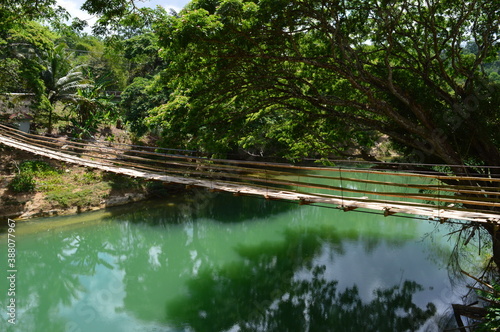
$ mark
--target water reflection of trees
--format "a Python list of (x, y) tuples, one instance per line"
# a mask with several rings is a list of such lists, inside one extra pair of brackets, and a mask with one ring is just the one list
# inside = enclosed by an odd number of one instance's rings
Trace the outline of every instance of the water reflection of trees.
[[(83, 290), (78, 275), (88, 273), (88, 268), (94, 266), (94, 262), (84, 267), (73, 264), (68, 264), (69, 253), (73, 253), (74, 245), (74, 236), (66, 237), (61, 234), (53, 234), (53, 237), (42, 236), (35, 240), (32, 248), (24, 248), (21, 244), (17, 264), (20, 268), (18, 276), (18, 285), (16, 294), (20, 315), (18, 324), (22, 331), (39, 331), (43, 330), (62, 331), (66, 321), (54, 314), (56, 308), (60, 305), (69, 305), (74, 300), (78, 298), (78, 293)], [(43, 250), (36, 250), (42, 246)]]
[(63, 307), (70, 307), (79, 300), (82, 293), (86, 291), (81, 282), (81, 276), (92, 276), (96, 274), (96, 267), (100, 265), (110, 269), (114, 268), (106, 260), (102, 258), (102, 254), (115, 254), (109, 247), (106, 240), (110, 234), (106, 232), (93, 233), (76, 231), (71, 232), (63, 231), (56, 231), (48, 234), (40, 234), (30, 239), (25, 238), (19, 241), (17, 263), (19, 269), (17, 281), (16, 301), (18, 305), (19, 320), (16, 328), (20, 331), (65, 331), (68, 320), (58, 315), (58, 310)]
[(226, 193), (215, 193), (201, 189), (196, 189), (167, 200), (159, 201), (155, 204), (147, 203), (141, 205), (140, 203), (129, 207), (129, 210), (123, 207), (110, 209), (111, 219), (120, 218), (124, 216), (127, 221), (135, 223), (145, 223), (153, 225), (166, 225), (179, 224), (192, 221), (201, 218), (206, 218), (225, 223), (233, 223), (247, 221), (260, 218), (265, 218), (299, 208), (297, 204), (292, 204), (285, 202), (279, 202), (256, 198), (242, 198)]
[[(325, 266), (313, 266), (313, 258), (318, 255), (324, 241), (340, 244), (340, 239), (321, 229), (320, 231), (303, 233), (289, 231), (286, 235), (286, 241), (280, 244), (272, 243), (249, 247), (241, 247), (237, 250), (241, 256), (241, 261), (218, 268), (205, 268), (195, 277), (187, 281), (187, 293), (168, 303), (166, 309), (166, 316), (180, 327), (188, 326), (196, 331), (212, 330), (217, 331), (227, 330), (236, 325), (243, 331), (413, 331), (422, 326), (424, 322), (435, 314), (437, 308), (430, 302), (424, 310), (412, 302), (412, 295), (423, 288), (416, 283), (408, 280), (391, 288), (377, 290), (372, 301), (365, 303), (360, 298), (357, 287), (349, 288), (341, 292), (337, 290), (337, 281), (327, 279), (324, 274)], [(305, 268), (311, 272), (312, 278), (301, 278), (297, 272)]]
[[(326, 331), (334, 329), (338, 331), (393, 331), (416, 330), (436, 311), (431, 303), (423, 310), (413, 303), (412, 296), (422, 288), (414, 282), (406, 281), (394, 287), (378, 290), (370, 302), (362, 301), (356, 287), (340, 290), (337, 281), (325, 276), (325, 267), (316, 265), (317, 257), (327, 248), (333, 257), (342, 254), (345, 231), (340, 235), (334, 225), (288, 230), (283, 238), (250, 246), (240, 246), (236, 249), (238, 260), (220, 266), (215, 263), (212, 248), (209, 244), (213, 241), (225, 242), (224, 236), (231, 237), (231, 232), (217, 232), (218, 239), (207, 238), (206, 223), (197, 221), (200, 216), (221, 221), (229, 221), (234, 209), (240, 211), (237, 218), (247, 220), (284, 212), (294, 206), (258, 200), (235, 199), (236, 204), (225, 195), (218, 195), (220, 201), (206, 203), (199, 197), (194, 197), (193, 201), (171, 207), (143, 209), (137, 212), (114, 216), (114, 222), (103, 221), (96, 227), (70, 232), (55, 232), (49, 236), (41, 236), (32, 242), (29, 248), (22, 248), (23, 271), (19, 273), (25, 283), (18, 288), (24, 292), (19, 296), (23, 303), (34, 303), (23, 315), (23, 323), (53, 331), (62, 330), (67, 321), (56, 312), (62, 307), (70, 308), (86, 290), (82, 287), (82, 276), (93, 276), (99, 272), (107, 277), (110, 270), (123, 272), (123, 276), (114, 281), (120, 284), (112, 289), (123, 293), (123, 301), (111, 305), (142, 321), (151, 322), (163, 317), (161, 324), (174, 324), (182, 328), (188, 326), (197, 331), (226, 330), (237, 324), (242, 331)], [(154, 265), (151, 248), (156, 248), (156, 259), (162, 265)], [(201, 268), (194, 274), (193, 267), (200, 262)], [(356, 238), (358, 233), (353, 232), (346, 237)], [(187, 281), (186, 295), (180, 297)], [(236, 250), (228, 246), (227, 251)]]

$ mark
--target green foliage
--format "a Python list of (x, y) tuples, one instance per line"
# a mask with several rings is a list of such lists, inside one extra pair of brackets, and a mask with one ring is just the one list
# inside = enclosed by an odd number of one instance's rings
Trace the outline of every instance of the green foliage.
[(57, 102), (73, 103), (77, 101), (78, 97), (76, 93), (78, 89), (84, 89), (92, 86), (85, 76), (83, 70), (83, 66), (79, 65), (74, 66), (71, 61), (73, 54), (66, 51), (67, 46), (64, 44), (59, 44), (47, 52), (44, 63), (45, 67), (41, 74), (44, 85), (44, 92), (43, 96), (46, 101), (47, 130), (49, 134), (53, 131), (53, 117), (55, 108)]
[(136, 77), (150, 77), (156, 74), (164, 67), (166, 62), (159, 56), (158, 37), (151, 32), (145, 32), (124, 40), (122, 43), (124, 58), (129, 61), (129, 81), (132, 81)]
[[(48, 200), (59, 204), (64, 207), (77, 206), (86, 206), (98, 204), (103, 197), (111, 188), (114, 182), (103, 178), (100, 173), (89, 171), (82, 173), (65, 173), (60, 170), (55, 168), (46, 162), (35, 160), (23, 161), (19, 166), (19, 174), (9, 183), (9, 188), (15, 192), (31, 192), (37, 190), (46, 193)], [(124, 184), (128, 182), (121, 179)]]
[(87, 185), (95, 183), (101, 182), (103, 179), (102, 175), (91, 170), (87, 170), (86, 172), (82, 173), (75, 173), (73, 176), (73, 180), (76, 184)]
[(114, 0), (110, 1), (104, 0), (89, 0), (84, 2), (82, 8), (91, 14), (107, 14), (112, 15), (123, 16), (127, 12), (128, 6), (128, 1), (120, 0)]
[(101, 14), (93, 29), (94, 34), (104, 36), (116, 36), (128, 38), (142, 33), (146, 30), (151, 30), (151, 24), (156, 18), (165, 14), (165, 8), (158, 6), (154, 9), (150, 8), (140, 8), (134, 5), (133, 1), (125, 0), (102, 1), (100, 0), (88, 0), (81, 8), (93, 14)]
[(62, 206), (63, 207), (84, 207), (101, 204), (103, 199), (108, 196), (111, 191), (116, 190), (142, 190), (142, 182), (139, 180), (113, 174), (104, 174), (90, 170), (83, 172), (74, 171), (72, 172), (65, 172), (49, 173), (45, 172), (45, 176), (36, 176), (38, 190), (45, 193), (47, 200)]
[(0, 31), (0, 92), (27, 92), (36, 93), (37, 97), (43, 89), (43, 82), (40, 77), (40, 73), (43, 67), (39, 60), (40, 55), (52, 47), (52, 39), (56, 36), (49, 29), (35, 22), (25, 22), (21, 25), (14, 25), (9, 29)]
[(489, 289), (489, 287), (482, 290), (477, 290), (478, 295), (484, 298), (489, 304), (487, 308), (487, 314), (484, 321), (481, 324), (477, 331), (485, 332), (490, 331), (500, 331), (500, 285), (494, 282)]
[(67, 44), (69, 49), (73, 52), (73, 57), (72, 62), (75, 66), (79, 65), (83, 65), (89, 77), (99, 80), (106, 78), (109, 80), (108, 90), (119, 91), (123, 89), (127, 82), (128, 78), (128, 65), (121, 50), (114, 45), (94, 36), (84, 34), (82, 35), (74, 33), (70, 30), (63, 33), (57, 43), (63, 43)]
[(148, 129), (144, 121), (147, 111), (153, 106), (149, 97), (148, 99), (147, 88), (150, 83), (149, 79), (138, 77), (121, 93), (120, 106), (123, 114), (123, 118), (128, 125), (132, 133), (138, 136), (144, 135)]
[(29, 174), (35, 176), (44, 176), (58, 174), (61, 172), (55, 168), (48, 163), (44, 161), (36, 160), (28, 160), (22, 162), (19, 166), (20, 173)]
[(83, 190), (77, 191), (68, 192), (64, 190), (54, 190), (47, 193), (47, 199), (57, 203), (64, 207), (75, 207), (73, 206), (82, 207), (89, 206), (96, 203), (99, 198), (95, 196), (95, 191), (91, 188), (84, 188)]
[(28, 0), (3, 0), (0, 6), (0, 31), (4, 31), (17, 24), (24, 23), (31, 20), (50, 20), (60, 18), (67, 18), (68, 14), (65, 9), (59, 6), (56, 6), (57, 0), (40, 0), (36, 1)]
[(102, 79), (91, 85), (78, 88), (73, 100), (65, 106), (72, 112), (69, 119), (72, 124), (72, 136), (79, 138), (88, 138), (95, 134), (100, 124), (117, 119), (117, 113), (114, 112), (115, 106), (112, 100), (113, 96), (107, 96), (105, 90), (110, 84), (108, 79)]
[(22, 174), (17, 174), (8, 185), (9, 189), (17, 193), (29, 192), (33, 192), (35, 190), (36, 182), (35, 180), (31, 174), (24, 174), (20, 173)]
[(149, 110), (150, 110), (168, 101), (170, 95), (168, 89), (164, 86), (158, 83), (158, 77), (151, 79), (140, 77), (136, 77), (132, 83), (122, 92), (120, 104), (123, 114), (123, 118), (128, 125), (132, 133), (140, 137), (148, 131), (149, 127), (145, 120), (147, 118)]
[[(373, 143), (376, 133), (385, 133), (409, 154), (416, 154), (421, 162), (441, 162), (460, 165), (465, 160), (476, 159), (492, 165), (500, 161), (498, 121), (500, 87), (491, 81), (482, 66), (499, 59), (497, 36), (499, 31), (498, 7), (487, 1), (430, 2), (426, 3), (400, 1), (384, 4), (374, 0), (365, 1), (351, 0), (342, 2), (271, 0), (256, 1), (222, 0), (216, 1), (194, 0), (178, 15), (166, 17), (155, 24), (165, 59), (172, 60), (163, 76), (175, 93), (166, 105), (153, 111), (149, 124), (163, 127), (166, 141), (181, 145), (230, 150), (243, 147), (249, 151), (269, 150), (293, 158), (303, 155), (308, 148), (321, 155), (335, 152), (342, 155), (353, 148), (362, 148)], [(477, 45), (477, 49), (465, 50), (461, 47), (471, 42)], [(464, 129), (475, 134), (462, 135)]]
[(37, 160), (26, 160), (21, 163), (18, 167), (19, 172), (8, 185), (9, 189), (13, 191), (18, 193), (27, 192), (33, 192), (37, 186), (37, 182), (35, 178), (45, 177), (49, 177), (60, 173), (59, 171), (46, 162)]

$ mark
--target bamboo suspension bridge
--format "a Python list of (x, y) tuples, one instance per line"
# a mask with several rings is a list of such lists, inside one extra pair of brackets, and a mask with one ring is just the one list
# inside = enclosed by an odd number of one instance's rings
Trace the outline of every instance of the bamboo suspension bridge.
[[(500, 224), (500, 206), (500, 178), (488, 176), (450, 176), (438, 173), (427, 174), (369, 169), (336, 167), (302, 166), (280, 163), (217, 159), (209, 158), (185, 151), (107, 142), (85, 143), (24, 133), (0, 124), (0, 144), (64, 162), (138, 178), (204, 188), (214, 191), (228, 192), (237, 195), (261, 196), (267, 199), (295, 201), (302, 205), (307, 204), (334, 207), (346, 212), (359, 209), (377, 212), (385, 216), (396, 215), (415, 215), (442, 222), (449, 220), (459, 220), (480, 223)], [(453, 181), (474, 181), (474, 185), (453, 185)], [(381, 181), (380, 176), (389, 177), (392, 181)]]

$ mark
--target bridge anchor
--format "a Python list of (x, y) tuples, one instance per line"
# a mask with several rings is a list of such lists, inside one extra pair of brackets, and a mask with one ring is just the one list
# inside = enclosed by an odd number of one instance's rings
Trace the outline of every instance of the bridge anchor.
[(311, 204), (311, 202), (303, 198), (300, 198), (299, 201), (299, 205), (307, 205)]
[(340, 207), (344, 212), (348, 212), (356, 209), (359, 207), (353, 206), (340, 206)]
[(278, 198), (273, 197), (266, 194), (265, 196), (264, 194), (264, 198), (267, 200), (278, 200)]
[(390, 216), (396, 214), (396, 212), (392, 211), (389, 210), (392, 208), (388, 207), (386, 207), (382, 210), (384, 210), (384, 217)]

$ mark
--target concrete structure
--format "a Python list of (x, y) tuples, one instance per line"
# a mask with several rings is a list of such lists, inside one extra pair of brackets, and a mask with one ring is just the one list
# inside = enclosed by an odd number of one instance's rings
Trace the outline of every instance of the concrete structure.
[(34, 94), (28, 93), (6, 93), (4, 94), (0, 94), (0, 122), (8, 123), (16, 126), (20, 130), (29, 134), (32, 120), (33, 120), (33, 114), (32, 105), (34, 98)]

